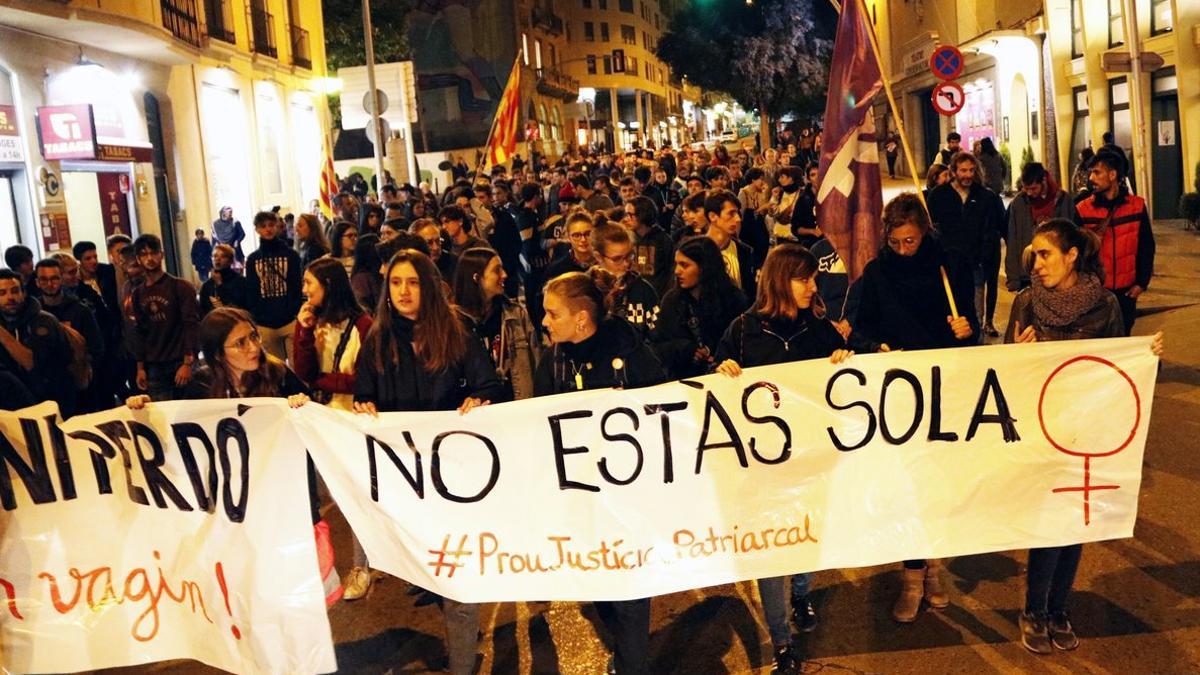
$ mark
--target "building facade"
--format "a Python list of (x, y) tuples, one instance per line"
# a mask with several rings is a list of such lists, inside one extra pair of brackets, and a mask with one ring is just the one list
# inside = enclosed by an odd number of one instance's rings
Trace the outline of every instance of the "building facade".
[(700, 92), (673, 76), (668, 66), (655, 57), (654, 50), (676, 8), (669, 0), (561, 0), (568, 36), (563, 67), (566, 73), (580, 82), (581, 126), (575, 130), (579, 140), (617, 150), (671, 143), (677, 145), (691, 141), (697, 131), (695, 109)]
[[(1151, 201), (1154, 217), (1174, 217), (1179, 194), (1190, 188), (1200, 147), (1200, 3), (1177, 0), (913, 0), (905, 2), (865, 0), (878, 37), (884, 70), (890, 79), (919, 174), (926, 170), (949, 132), (960, 132), (965, 147), (986, 136), (1008, 155), (1014, 168), (1008, 184), (1013, 188), (1023, 160), (1041, 161), (1067, 186), (1084, 147), (1098, 148), (1108, 131), (1133, 159), (1133, 117), (1129, 73), (1105, 67), (1105, 59), (1128, 50), (1125, 38), (1127, 8), (1135, 7), (1142, 51), (1162, 56), (1163, 66), (1141, 77), (1142, 114), (1149, 131), (1147, 152), (1149, 188), (1138, 190)], [(941, 81), (931, 71), (930, 58), (937, 45), (956, 45), (964, 55), (964, 70), (956, 79), (965, 91), (965, 105), (957, 115), (938, 115), (931, 102), (934, 87)], [(897, 128), (886, 100), (880, 97), (876, 117), (889, 132)]]
[(221, 207), (230, 206), (248, 234), (243, 247), (248, 252), (257, 245), (251, 221), (256, 211), (278, 205), (283, 212), (307, 210), (317, 196), (324, 131), (329, 128), (324, 92), (324, 40), (320, 0), (100, 0), (51, 2), (0, 0), (0, 163), (0, 246), (24, 243), (41, 256), (85, 239), (101, 244), (113, 232), (159, 234), (166, 244), (168, 269), (190, 275), (188, 253), (195, 229), (209, 230)]

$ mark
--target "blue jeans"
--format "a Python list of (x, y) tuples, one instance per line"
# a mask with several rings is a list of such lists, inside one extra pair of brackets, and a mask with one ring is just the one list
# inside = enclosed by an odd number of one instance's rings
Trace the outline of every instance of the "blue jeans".
[(1026, 592), (1025, 611), (1036, 616), (1053, 617), (1065, 614), (1067, 602), (1081, 558), (1082, 544), (1034, 549), (1029, 550)]
[(791, 644), (791, 628), (789, 624), (789, 606), (804, 601), (808, 596), (812, 574), (802, 573), (791, 576), (791, 585), (790, 602), (787, 590), (787, 576), (761, 579), (757, 582), (764, 613), (772, 643), (777, 647)]
[(159, 363), (146, 363), (145, 368), (147, 379), (147, 391), (152, 401), (168, 401), (182, 398), (182, 389), (175, 387), (175, 375), (182, 364), (182, 360), (173, 362)]

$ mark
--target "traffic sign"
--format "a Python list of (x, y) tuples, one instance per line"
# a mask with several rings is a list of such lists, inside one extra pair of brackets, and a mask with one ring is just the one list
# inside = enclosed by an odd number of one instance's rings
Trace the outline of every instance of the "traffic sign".
[(948, 81), (956, 78), (962, 73), (964, 66), (964, 60), (961, 51), (952, 45), (943, 45), (934, 50), (930, 58), (930, 69), (937, 78)]
[(961, 86), (955, 82), (943, 82), (933, 89), (932, 102), (935, 109), (939, 114), (947, 116), (958, 113), (963, 107), (965, 103), (965, 93)]

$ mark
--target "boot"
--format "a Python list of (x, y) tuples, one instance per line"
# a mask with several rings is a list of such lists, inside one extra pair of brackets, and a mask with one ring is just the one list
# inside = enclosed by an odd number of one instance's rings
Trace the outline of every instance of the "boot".
[(938, 609), (946, 608), (950, 603), (950, 599), (942, 583), (942, 574), (944, 566), (941, 560), (928, 560), (924, 577), (924, 596), (930, 607)]
[(893, 608), (893, 617), (897, 622), (906, 623), (913, 622), (917, 616), (924, 592), (925, 569), (905, 569), (903, 571), (903, 588)]
[(364, 597), (368, 595), (371, 589), (372, 575), (369, 569), (365, 567), (356, 566), (351, 569), (344, 585), (344, 591), (343, 598), (348, 601), (356, 600)]

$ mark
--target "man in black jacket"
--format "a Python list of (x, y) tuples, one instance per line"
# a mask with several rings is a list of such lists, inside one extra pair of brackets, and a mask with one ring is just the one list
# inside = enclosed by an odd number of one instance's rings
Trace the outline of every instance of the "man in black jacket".
[(754, 257), (752, 248), (739, 240), (738, 235), (741, 225), (741, 205), (734, 194), (726, 190), (710, 190), (705, 198), (704, 207), (708, 225), (707, 236), (715, 242), (721, 251), (727, 272), (734, 283), (740, 287), (748, 299), (753, 303), (756, 296), (758, 270), (754, 263)]
[[(985, 282), (991, 281), (992, 269), (998, 274), (999, 264), (999, 240), (1007, 235), (1007, 220), (1002, 198), (980, 184), (978, 161), (968, 152), (959, 152), (952, 161), (951, 170), (953, 175), (951, 181), (932, 190), (928, 198), (928, 207), (933, 224), (940, 234), (943, 247), (959, 256), (972, 271), (975, 288), (975, 310), (981, 326), (986, 324), (986, 299), (984, 293)], [(991, 282), (992, 292), (995, 293), (995, 283)]]
[(634, 236), (634, 258), (633, 269), (650, 283), (660, 299), (664, 294), (672, 282), (674, 269), (674, 245), (669, 235), (657, 225), (658, 212), (654, 202), (644, 195), (638, 195), (623, 204), (624, 218), (622, 223)]
[(249, 302), (249, 286), (245, 278), (236, 270), (231, 267), (236, 253), (233, 248), (226, 244), (218, 244), (213, 250), (212, 256), (213, 272), (209, 279), (202, 284), (200, 291), (200, 300), (201, 316), (206, 315), (214, 309), (221, 307), (231, 307), (247, 309)]
[(259, 329), (264, 349), (278, 359), (290, 359), (295, 318), (303, 301), (302, 290), (303, 272), (298, 254), (278, 238), (277, 215), (269, 211), (257, 213), (253, 222), (260, 241), (259, 248), (248, 257), (246, 263), (246, 279), (249, 286), (248, 309)]
[(72, 356), (68, 342), (59, 322), (50, 314), (41, 310), (40, 304), (25, 293), (25, 283), (20, 273), (7, 269), (0, 269), (0, 371), (12, 374), (31, 394), (34, 401), (54, 400), (58, 403), (61, 415), (65, 418), (74, 413), (74, 387), (68, 369)]
[(97, 384), (96, 373), (104, 358), (106, 345), (103, 335), (92, 309), (77, 298), (64, 291), (63, 267), (60, 261), (54, 258), (45, 258), (35, 265), (35, 278), (39, 293), (38, 298), (44, 310), (54, 316), (65, 327), (75, 331), (82, 337), (87, 349), (88, 366), (92, 369), (92, 379), (88, 387), (88, 392), (79, 396), (77, 409), (81, 412), (93, 412), (102, 408), (90, 404), (94, 400), (93, 393)]

